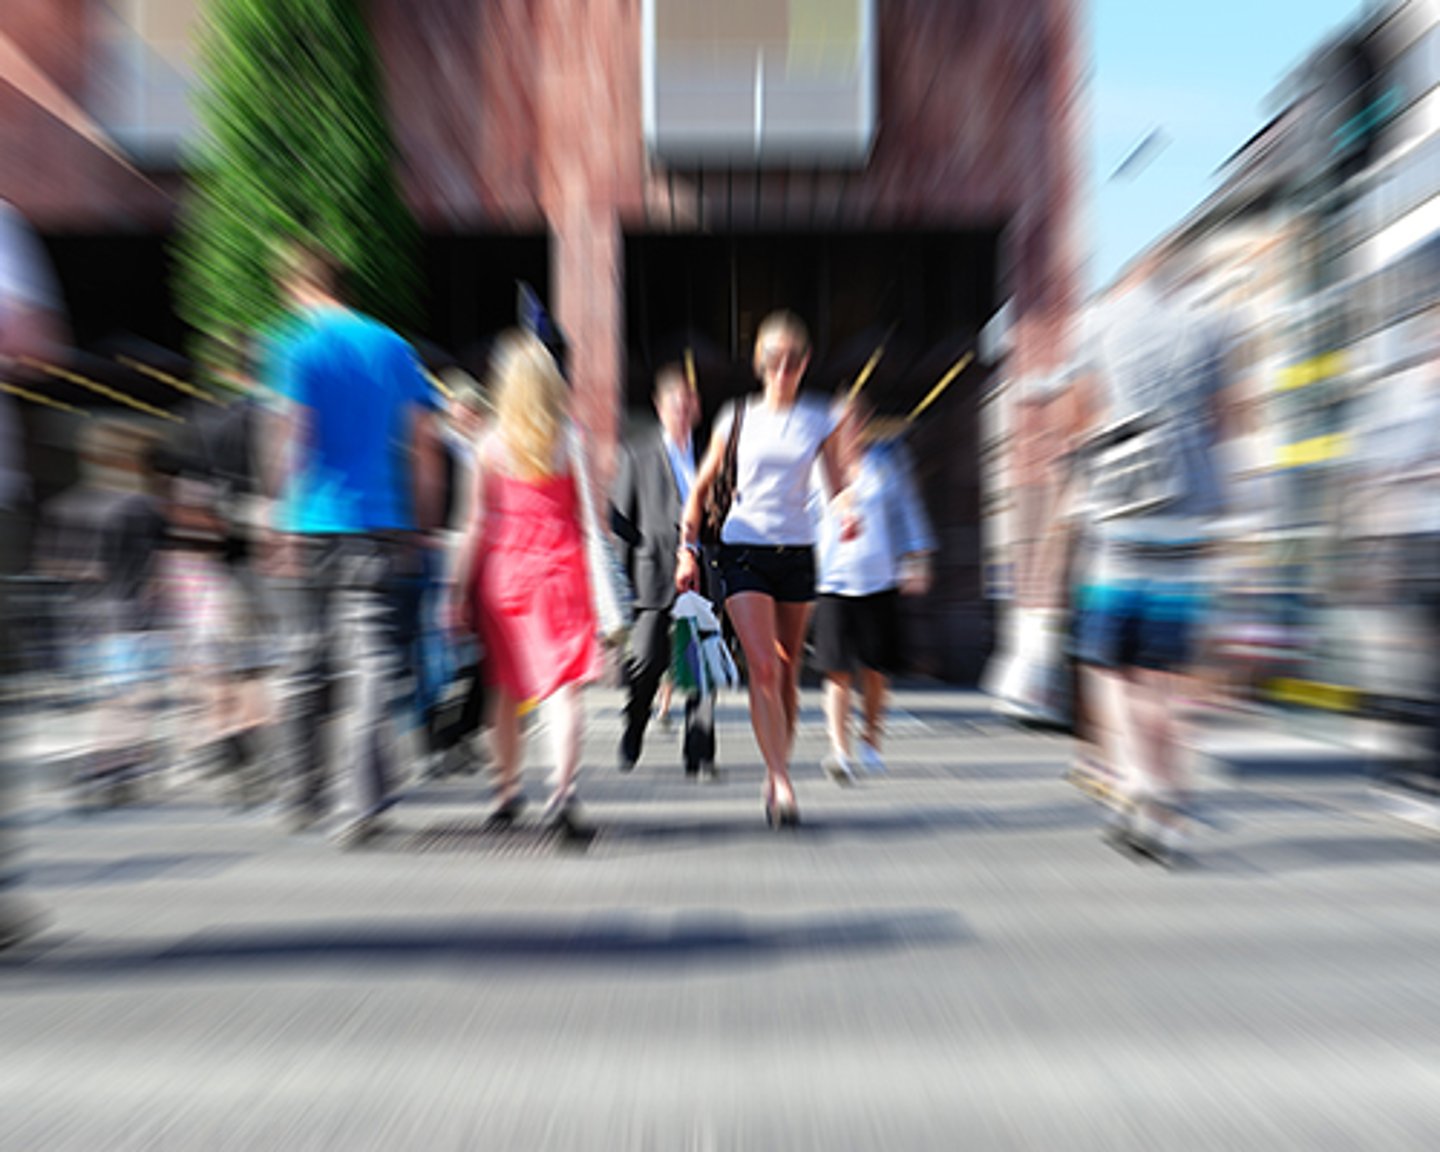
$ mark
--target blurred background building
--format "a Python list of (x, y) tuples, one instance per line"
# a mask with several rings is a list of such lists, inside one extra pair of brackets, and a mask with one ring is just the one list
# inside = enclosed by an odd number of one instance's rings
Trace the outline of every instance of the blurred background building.
[[(1012, 371), (1045, 373), (1058, 363), (1078, 289), (1079, 20), (1074, 0), (932, 3), (927, 0), (804, 0), (716, 5), (685, 0), (369, 0), (366, 16), (382, 60), (401, 183), (424, 232), (425, 340), (460, 357), (514, 319), (516, 281), (534, 284), (565, 329), (580, 411), (608, 474), (627, 410), (646, 410), (654, 369), (671, 358), (691, 363), (707, 412), (753, 383), (747, 357), (756, 324), (771, 307), (790, 306), (810, 321), (818, 349), (811, 387), (834, 388), (870, 367), (867, 386), (884, 413), (905, 414), (959, 363), (1006, 300), (1005, 354)], [(142, 348), (151, 367), (184, 347), (166, 264), (195, 124), (196, 38), (205, 0), (8, 0), (0, 10), (0, 133), (6, 156), (0, 190), (39, 230), (51, 252), (72, 318), (82, 374), (147, 405), (173, 410), (184, 396), (162, 379), (129, 369), (118, 357)], [(979, 399), (992, 363), (981, 356), (932, 405), (912, 433), (927, 501), (943, 543), (936, 593), (910, 611), (917, 669), (959, 681), (978, 676), (989, 643), (980, 557)], [(53, 375), (42, 382), (48, 396), (76, 406), (117, 402)], [(41, 491), (64, 482), (57, 462)]]
[[(1431, 644), (1431, 623), (1397, 592), (1404, 537), (1434, 530), (1437, 366), (1440, 362), (1440, 6), (1430, 0), (1387, 0), (1365, 6), (1348, 26), (1309, 50), (1272, 93), (1273, 115), (1226, 161), (1212, 194), (1143, 255), (1158, 253), (1226, 323), (1235, 378), (1226, 464), (1231, 479), (1222, 648), (1239, 680), (1263, 699), (1348, 713), (1396, 704), (1394, 697), (1429, 694), (1429, 674), (1415, 665)], [(1026, 560), (1044, 535), (1055, 478), (1042, 464), (1054, 456), (1046, 446), (1075, 420), (1062, 379), (1017, 374), (998, 381), (986, 396), (986, 460), (1020, 462), (1013, 472), (995, 467), (987, 499), (987, 558), (996, 596), (1025, 599)], [(1032, 588), (1027, 601), (1061, 616), (1065, 590), (1060, 580)], [(1038, 674), (1022, 694), (1063, 697), (1064, 678)]]
[(1249, 522), (1257, 596), (1271, 652), (1261, 690), (1270, 698), (1349, 711), (1388, 691), (1399, 635), (1426, 636), (1429, 627), (1404, 622), (1405, 606), (1387, 594), (1388, 569), (1402, 561), (1395, 539), (1421, 531), (1431, 491), (1423, 485), (1396, 492), (1396, 464), (1412, 468), (1412, 482), (1426, 469), (1426, 429), (1434, 423), (1433, 381), (1440, 341), (1440, 7), (1427, 0), (1371, 4), (1351, 25), (1312, 51), (1275, 91), (1275, 116), (1231, 158), (1218, 189), (1164, 242), (1233, 318), (1251, 448), (1244, 466), (1266, 495)]

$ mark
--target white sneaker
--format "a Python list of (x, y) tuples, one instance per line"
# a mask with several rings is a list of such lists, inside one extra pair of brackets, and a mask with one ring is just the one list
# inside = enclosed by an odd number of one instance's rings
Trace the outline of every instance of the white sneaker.
[(836, 783), (844, 786), (853, 785), (856, 781), (854, 769), (848, 757), (837, 751), (831, 751), (822, 762), (822, 767), (828, 776)]
[(859, 753), (858, 758), (860, 767), (866, 774), (873, 775), (886, 773), (886, 765), (879, 751), (867, 741), (862, 740), (859, 745)]

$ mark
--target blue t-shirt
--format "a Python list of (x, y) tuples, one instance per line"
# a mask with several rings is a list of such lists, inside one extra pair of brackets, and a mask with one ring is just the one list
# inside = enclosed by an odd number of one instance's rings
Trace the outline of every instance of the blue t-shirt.
[(296, 446), (295, 469), (285, 503), (284, 525), (290, 531), (302, 534), (357, 533), (415, 528), (409, 464), (411, 425), (420, 408), (436, 408), (440, 402), (426, 380), (413, 349), (394, 332), (370, 318), (341, 308), (313, 312), (277, 342), (272, 383), (279, 394), (302, 407), (303, 441)]

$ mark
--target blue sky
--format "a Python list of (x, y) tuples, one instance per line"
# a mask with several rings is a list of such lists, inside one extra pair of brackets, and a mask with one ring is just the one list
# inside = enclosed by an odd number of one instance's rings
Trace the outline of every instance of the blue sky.
[[(1093, 289), (1107, 282), (1131, 256), (1180, 220), (1214, 187), (1217, 167), (1266, 120), (1265, 99), (1283, 76), (1326, 34), (1346, 24), (1363, 10), (1358, 0), (1088, 0), (1092, 76), (1089, 96), (1091, 197), (1085, 231), (1089, 243), (1087, 285)], [(1109, 182), (1111, 175), (1134, 146), (1158, 126), (1169, 142), (1133, 180)]]

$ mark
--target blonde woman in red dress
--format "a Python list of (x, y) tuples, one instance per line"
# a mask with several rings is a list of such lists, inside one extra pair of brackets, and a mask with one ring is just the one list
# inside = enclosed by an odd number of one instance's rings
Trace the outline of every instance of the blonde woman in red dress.
[(575, 805), (575, 781), (580, 755), (583, 712), (580, 687), (600, 676), (602, 659), (587, 569), (582, 503), (572, 465), (579, 449), (569, 415), (569, 390), (548, 350), (533, 336), (513, 331), (499, 338), (492, 361), (497, 420), (479, 446), (468, 543), (462, 553), (470, 570), (459, 574), (455, 587), (470, 592), (461, 614), (476, 628), (486, 653), (486, 674), (493, 701), (493, 736), (498, 782), (492, 826), (511, 825), (526, 804), (520, 777), (522, 712), (545, 702), (556, 762), (544, 820), (565, 835), (583, 835)]

